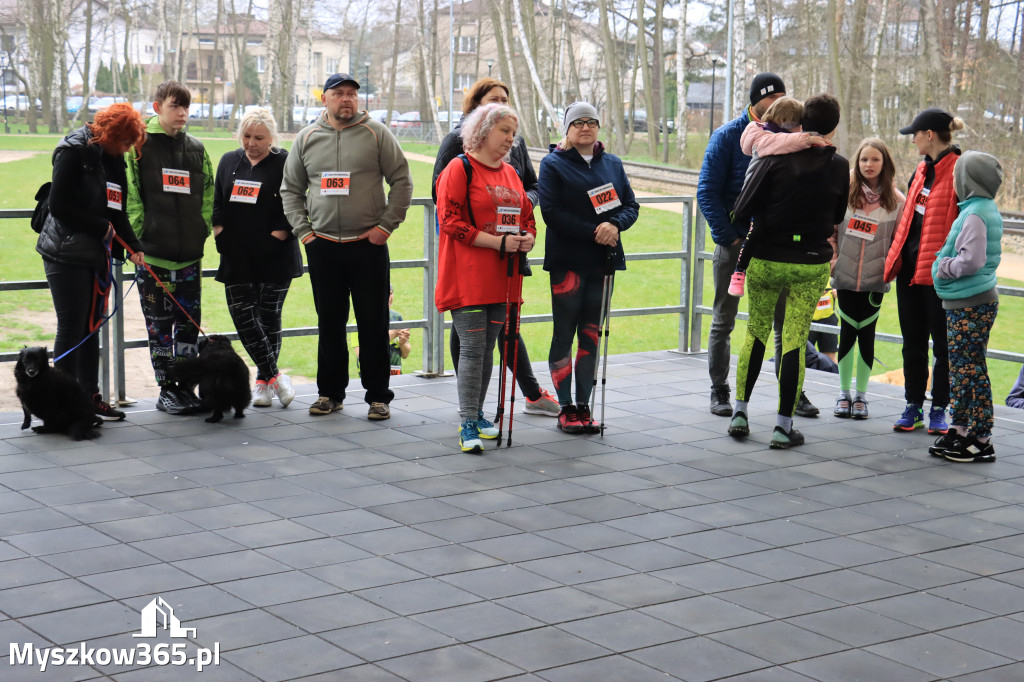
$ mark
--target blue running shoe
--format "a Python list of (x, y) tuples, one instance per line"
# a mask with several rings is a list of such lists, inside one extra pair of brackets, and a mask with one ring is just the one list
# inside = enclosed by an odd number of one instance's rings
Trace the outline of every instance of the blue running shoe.
[(930, 409), (927, 432), (933, 435), (946, 434), (949, 427), (945, 420), (945, 407), (933, 407)]
[(483, 445), (479, 435), (481, 435), (476, 420), (465, 420), (461, 426), (459, 435), (461, 451), (469, 453), (479, 453), (483, 451)]
[(909, 432), (924, 427), (923, 416), (923, 405), (914, 403), (908, 403), (901, 417), (894, 423), (893, 430)]
[(478, 412), (478, 417), (476, 421), (480, 438), (489, 439), (495, 439), (499, 437), (499, 431), (494, 424), (485, 418), (482, 410)]

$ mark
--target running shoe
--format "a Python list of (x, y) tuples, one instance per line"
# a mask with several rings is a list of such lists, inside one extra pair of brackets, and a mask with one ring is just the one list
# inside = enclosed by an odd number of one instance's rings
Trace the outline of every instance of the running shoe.
[(558, 402), (546, 389), (540, 388), (540, 397), (536, 400), (526, 399), (526, 405), (524, 409), (524, 413), (529, 414), (557, 417), (560, 411), (560, 407)]
[(943, 434), (947, 433), (949, 427), (945, 420), (946, 407), (930, 407), (927, 431), (931, 435)]
[(252, 391), (252, 401), (251, 403), (253, 407), (269, 407), (272, 403), (273, 392), (267, 381), (261, 380), (257, 380)]
[(894, 423), (893, 430), (909, 432), (924, 427), (923, 416), (923, 408), (921, 404), (912, 403), (908, 403), (901, 417)]
[(563, 407), (558, 416), (558, 428), (564, 432), (574, 434), (583, 432), (583, 425), (580, 421), (575, 404), (570, 404)]
[(734, 297), (742, 297), (744, 294), (745, 276), (745, 272), (734, 272), (730, 279), (730, 284), (728, 290), (728, 294)]
[(480, 409), (476, 422), (479, 434), (480, 437), (486, 439), (495, 439), (499, 437), (499, 431), (494, 424), (485, 418), (484, 413)]
[(459, 437), (460, 447), (463, 452), (472, 453), (481, 453), (483, 450), (483, 446), (477, 420), (470, 419), (463, 422), (460, 429)]
[(101, 420), (110, 421), (120, 421), (126, 419), (126, 413), (115, 408), (103, 400), (101, 394), (98, 393), (93, 395), (94, 407), (94, 412)]
[(842, 395), (836, 400), (836, 404), (833, 412), (835, 417), (842, 418), (851, 418), (851, 401), (846, 395)]
[(268, 382), (270, 389), (277, 397), (282, 407), (286, 407), (291, 403), (295, 396), (295, 394), (290, 377), (284, 373), (280, 373)]
[(577, 412), (578, 418), (582, 426), (584, 433), (590, 433), (595, 434), (601, 432), (601, 424), (592, 418), (591, 411), (589, 405), (582, 404), (577, 406)]

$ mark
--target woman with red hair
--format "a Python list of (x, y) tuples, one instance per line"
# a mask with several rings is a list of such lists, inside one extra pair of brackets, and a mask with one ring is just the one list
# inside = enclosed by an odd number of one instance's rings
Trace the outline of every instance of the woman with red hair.
[(94, 121), (70, 133), (57, 145), (52, 157), (52, 184), (49, 197), (49, 213), (37, 242), (36, 250), (41, 254), (57, 318), (57, 330), (53, 348), (56, 366), (76, 379), (95, 402), (97, 417), (108, 420), (122, 420), (126, 415), (105, 402), (98, 387), (99, 341), (95, 333), (105, 316), (106, 295), (109, 291), (109, 253), (123, 257), (120, 245), (113, 239), (115, 232), (133, 251), (131, 262), (142, 265), (144, 255), (127, 219), (124, 200), (126, 187), (125, 154), (134, 147), (137, 155), (145, 139), (145, 126), (138, 112), (129, 104), (115, 104), (98, 112)]

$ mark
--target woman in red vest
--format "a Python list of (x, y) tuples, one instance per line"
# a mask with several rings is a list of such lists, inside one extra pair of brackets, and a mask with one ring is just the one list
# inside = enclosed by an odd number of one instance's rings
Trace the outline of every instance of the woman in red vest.
[(904, 208), (885, 262), (885, 282), (895, 278), (899, 321), (902, 333), (906, 408), (894, 425), (895, 431), (912, 431), (924, 426), (923, 408), (928, 377), (928, 337), (933, 343), (932, 401), (928, 422), (928, 434), (944, 434), (949, 429), (944, 416), (950, 395), (945, 316), (941, 302), (934, 289), (931, 270), (935, 255), (944, 242), (958, 211), (953, 182), (953, 168), (961, 152), (952, 142), (952, 133), (965, 127), (962, 120), (939, 108), (928, 108), (918, 114), (910, 125), (901, 129), (900, 134), (912, 134), (915, 146), (924, 159), (919, 163), (910, 183)]

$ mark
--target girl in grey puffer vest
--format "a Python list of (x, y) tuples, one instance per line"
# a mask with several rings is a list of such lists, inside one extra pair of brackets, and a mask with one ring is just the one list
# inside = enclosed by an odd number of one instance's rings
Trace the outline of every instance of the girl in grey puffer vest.
[[(889, 288), (883, 277), (886, 256), (906, 198), (893, 184), (895, 169), (890, 152), (883, 141), (877, 138), (867, 138), (859, 146), (852, 165), (849, 203), (843, 223), (837, 226), (835, 253), (832, 272), (834, 286), (837, 291), (840, 334), (838, 357), (841, 393), (833, 411), (836, 417), (863, 419), (868, 417), (866, 391), (873, 363), (875, 326), (878, 318), (883, 295)], [(856, 364), (856, 397), (851, 399), (851, 386)]]

